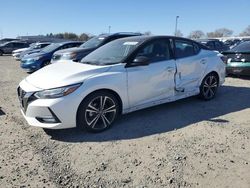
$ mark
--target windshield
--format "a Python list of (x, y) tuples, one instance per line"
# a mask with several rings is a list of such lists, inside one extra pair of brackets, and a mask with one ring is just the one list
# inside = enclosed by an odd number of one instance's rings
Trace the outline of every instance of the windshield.
[(230, 51), (235, 52), (250, 52), (250, 41), (245, 42), (241, 43), (230, 50)]
[(82, 63), (97, 65), (105, 65), (121, 63), (124, 58), (128, 56), (138, 45), (138, 42), (134, 41), (116, 40), (114, 41), (109, 43), (99, 48), (93, 52), (91, 53), (81, 60), (81, 64)]
[(102, 43), (105, 38), (103, 37), (95, 37), (91, 39), (81, 45), (80, 47), (85, 49), (96, 48), (97, 47)]
[(54, 43), (47, 46), (48, 47), (43, 48), (42, 52), (48, 53), (53, 51), (57, 49), (57, 48), (61, 46), (61, 44), (59, 43)]

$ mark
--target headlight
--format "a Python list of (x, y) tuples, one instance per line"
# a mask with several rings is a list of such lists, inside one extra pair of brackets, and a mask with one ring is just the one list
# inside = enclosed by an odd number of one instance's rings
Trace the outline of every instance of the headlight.
[(77, 53), (65, 53), (64, 55), (63, 53), (63, 58), (66, 59), (72, 59), (76, 57), (77, 55)]
[(38, 57), (33, 58), (33, 60), (37, 61), (38, 60), (42, 58), (42, 56), (38, 56)]
[(57, 98), (61, 97), (66, 96), (72, 93), (81, 86), (81, 82), (80, 84), (77, 84), (63, 87), (52, 89), (40, 91), (35, 93), (35, 97), (43, 99), (48, 99)]
[(42, 56), (37, 56), (39, 57), (31, 58), (27, 59), (27, 62), (31, 62), (39, 60), (41, 57)]

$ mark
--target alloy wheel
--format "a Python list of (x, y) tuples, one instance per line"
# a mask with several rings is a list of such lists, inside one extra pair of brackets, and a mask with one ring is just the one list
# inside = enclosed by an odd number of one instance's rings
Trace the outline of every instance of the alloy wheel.
[(101, 130), (105, 129), (111, 125), (115, 119), (117, 111), (117, 107), (115, 101), (111, 98), (107, 96), (99, 96), (95, 98), (90, 102), (89, 103), (85, 111), (85, 120), (87, 124), (88, 127), (94, 130)]
[(213, 75), (209, 75), (204, 81), (203, 87), (202, 89), (203, 95), (205, 99), (212, 99), (214, 97), (217, 90), (218, 85), (218, 81), (216, 77)]

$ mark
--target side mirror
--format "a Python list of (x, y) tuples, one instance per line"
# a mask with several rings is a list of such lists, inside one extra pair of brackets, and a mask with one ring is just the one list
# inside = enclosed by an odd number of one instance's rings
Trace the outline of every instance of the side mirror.
[(130, 65), (131, 67), (138, 66), (145, 66), (149, 65), (150, 61), (148, 57), (142, 56), (138, 56), (140, 57), (136, 57)]

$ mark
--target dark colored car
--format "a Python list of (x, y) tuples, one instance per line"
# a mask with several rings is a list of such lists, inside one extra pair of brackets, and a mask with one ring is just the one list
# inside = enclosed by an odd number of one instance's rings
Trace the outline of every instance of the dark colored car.
[(20, 54), (19, 59), (20, 61), (23, 57), (24, 58), (25, 55), (29, 55), (33, 53), (37, 53), (41, 51), (41, 50), (52, 43), (49, 42), (43, 42), (39, 43), (36, 43), (33, 45), (28, 49), (21, 53)]
[(124, 32), (126, 33), (105, 34), (100, 35), (96, 37), (92, 38), (83, 44), (79, 47), (78, 48), (74, 48), (63, 50), (58, 51), (53, 55), (51, 63), (54, 63), (60, 60), (72, 60), (78, 62), (84, 57), (93, 51), (102, 46), (114, 40), (127, 37), (138, 36), (143, 35), (139, 33), (128, 33)]
[(229, 47), (227, 46), (222, 42), (217, 39), (203, 39), (201, 40), (197, 40), (197, 41), (206, 46), (211, 50), (216, 51), (222, 52), (225, 51), (229, 50)]
[(229, 47), (231, 49), (241, 43), (241, 40), (239, 39), (229, 39), (225, 41), (224, 44), (225, 45)]
[(2, 56), (4, 54), (10, 54), (15, 50), (23, 48), (25, 48), (29, 47), (29, 43), (23, 42), (14, 41), (10, 42), (7, 42), (3, 44), (0, 45), (0, 56)]
[(78, 42), (72, 41), (71, 42), (55, 43), (53, 43), (44, 48), (39, 52), (37, 53), (33, 53), (29, 55), (28, 55), (21, 59), (21, 68), (22, 68), (28, 72), (33, 72), (49, 64), (51, 64), (50, 63), (52, 56), (56, 51), (69, 48), (81, 46), (82, 42)]
[(227, 69), (227, 74), (242, 75), (249, 75), (250, 77), (250, 41), (246, 41), (241, 43), (240, 44), (228, 51), (224, 52), (222, 52), (223, 55), (227, 57), (228, 60), (227, 63), (226, 71)]
[(0, 40), (0, 44), (2, 44), (8, 42), (15, 41), (19, 41), (19, 39), (9, 38), (5, 38)]

